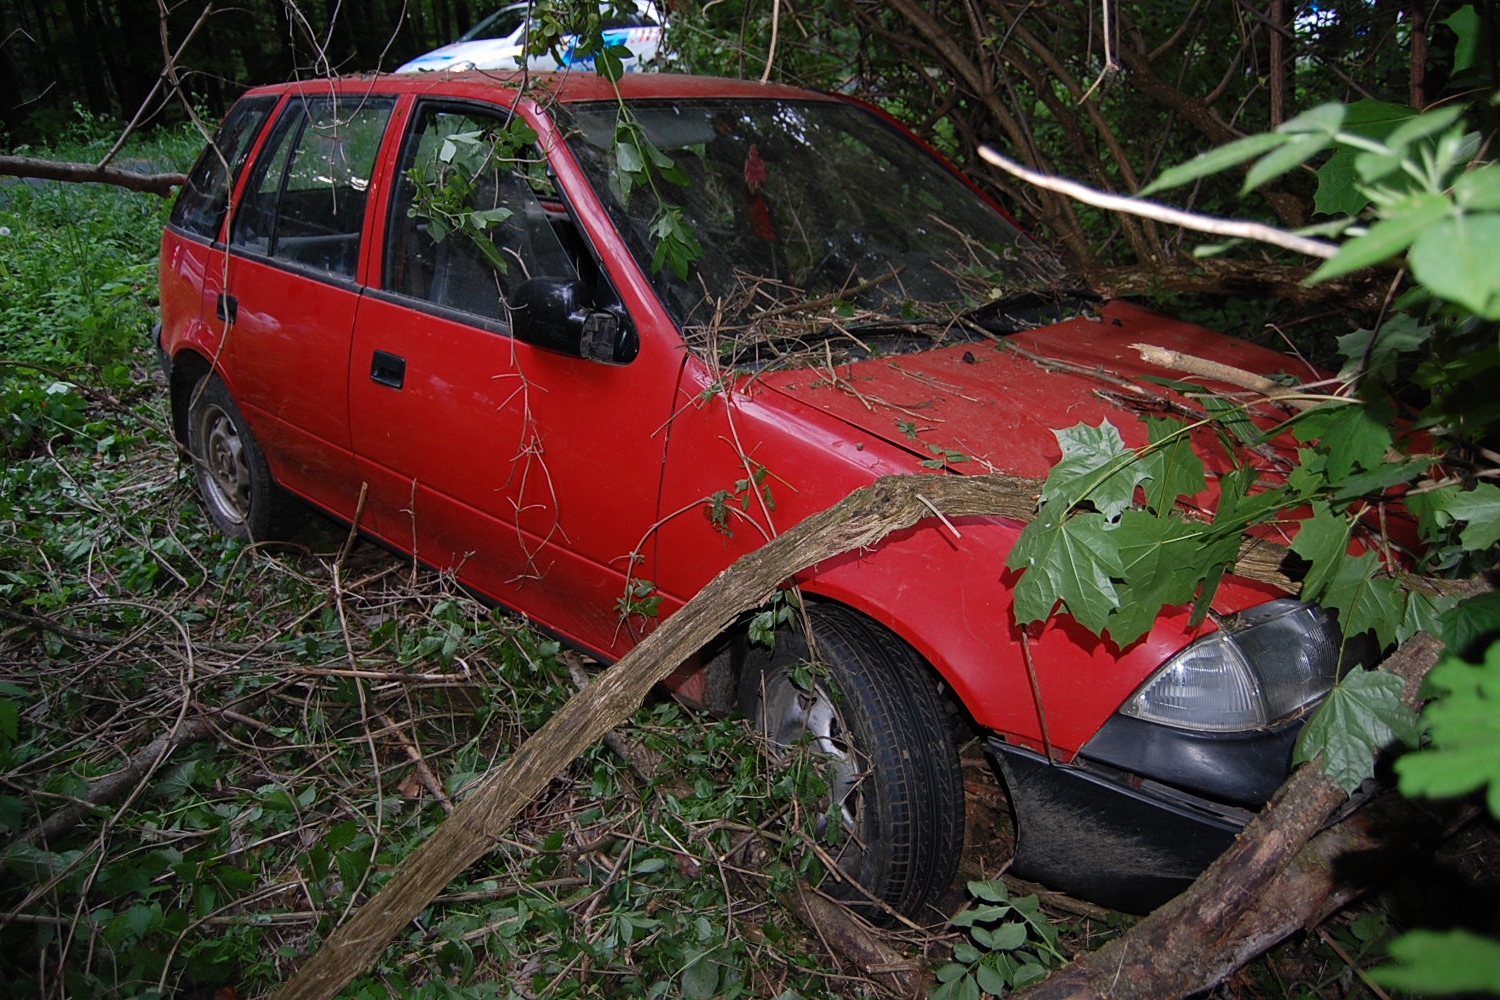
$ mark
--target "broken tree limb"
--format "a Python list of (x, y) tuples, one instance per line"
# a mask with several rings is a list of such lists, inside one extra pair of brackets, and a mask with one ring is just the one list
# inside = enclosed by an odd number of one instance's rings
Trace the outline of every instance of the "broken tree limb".
[(1137, 198), (1100, 191), (1074, 181), (1032, 170), (1006, 157), (989, 146), (980, 146), (979, 151), (982, 159), (1032, 185), (1067, 196), (1090, 205), (1135, 216), (1147, 218), (1199, 232), (1235, 238), (1254, 240), (1322, 259), (1332, 258), (1339, 250), (1338, 244), (1303, 236), (1261, 223), (1212, 217), (1182, 210)]
[(799, 570), (844, 553), (875, 545), (888, 534), (934, 516), (918, 493), (952, 517), (989, 514), (1028, 520), (1034, 512), (1039, 483), (1013, 478), (916, 475), (884, 478), (807, 519), (735, 562), (632, 651), (573, 697), (510, 757), (486, 776), (477, 787), (397, 869), (392, 878), (308, 958), (277, 996), (282, 1000), (328, 1000), (371, 965), (388, 943), (469, 865), (490, 851), (521, 809), (578, 755), (628, 718), (653, 687), (692, 654), (723, 632), (742, 612), (757, 607)]
[[(1329, 835), (1309, 849), (1309, 845), (1348, 798), (1316, 761), (1297, 770), (1229, 848), (1184, 892), (1135, 925), (1129, 932), (1078, 959), (1035, 986), (1016, 994), (1018, 1000), (1080, 1000), (1108, 996), (1112, 1000), (1170, 1000), (1207, 990), (1278, 941), (1326, 916), (1325, 906), (1342, 891), (1333, 862), (1347, 843)], [(1382, 666), (1405, 680), (1403, 699), (1415, 708), (1421, 680), (1441, 653), (1442, 644), (1424, 633), (1408, 641)], [(1284, 886), (1281, 880), (1290, 873), (1297, 876)]]
[(186, 181), (185, 175), (176, 173), (162, 173), (144, 174), (114, 167), (38, 159), (29, 157), (0, 156), (0, 175), (78, 183), (83, 182), (106, 183), (135, 191), (170, 197), (176, 188)]
[(911, 475), (885, 477), (784, 532), (726, 569), (623, 659), (596, 677), (586, 689), (573, 697), (507, 760), (490, 772), (433, 834), (399, 865), (391, 880), (313, 953), (278, 994), (279, 1000), (328, 1000), (371, 965), (388, 943), (464, 869), (491, 850), (520, 810), (578, 755), (628, 718), (654, 685), (671, 674), (681, 663), (719, 635), (743, 612), (759, 606), (799, 571), (835, 556), (876, 545), (888, 534), (934, 517), (934, 506), (950, 518), (985, 515), (1028, 521), (1033, 517), (1041, 483), (1016, 477)]

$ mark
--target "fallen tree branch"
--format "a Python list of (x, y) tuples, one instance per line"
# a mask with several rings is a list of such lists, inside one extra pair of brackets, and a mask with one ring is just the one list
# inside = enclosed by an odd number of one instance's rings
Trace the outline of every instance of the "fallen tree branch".
[[(468, 866), (491, 850), (516, 816), (566, 765), (628, 718), (655, 684), (669, 676), (680, 664), (718, 636), (743, 612), (759, 606), (798, 572), (835, 556), (877, 545), (886, 535), (934, 517), (934, 506), (949, 517), (998, 516), (1028, 522), (1034, 515), (1040, 483), (1015, 477), (910, 475), (885, 477), (807, 519), (737, 560), (622, 659), (573, 697), (508, 759), (491, 771), (441, 825), (398, 867), (391, 879), (305, 961), (277, 996), (282, 1000), (328, 1000), (373, 963), (389, 942)], [(1317, 802), (1278, 812), (1294, 822), (1305, 809), (1316, 812)]]
[(490, 772), (464, 801), (400, 866), (382, 889), (353, 913), (296, 972), (278, 995), (283, 1000), (328, 1000), (373, 963), (383, 949), (456, 876), (491, 849), (521, 809), (568, 763), (629, 717), (654, 685), (672, 673), (681, 662), (723, 632), (740, 613), (760, 605), (798, 570), (844, 553), (875, 545), (890, 532), (909, 527), (933, 514), (918, 492), (951, 516), (996, 515), (1028, 520), (1033, 515), (1039, 483), (1011, 478), (913, 475), (884, 478), (807, 519), (737, 561), (646, 638), (633, 651), (574, 696), (508, 759)]
[(0, 175), (78, 183), (83, 182), (103, 183), (123, 187), (130, 190), (170, 197), (186, 180), (186, 175), (177, 173), (144, 174), (113, 167), (4, 155), (0, 159)]
[[(1326, 916), (1350, 887), (1341, 885), (1333, 862), (1351, 848), (1349, 827), (1341, 835), (1331, 831), (1309, 849), (1309, 845), (1348, 798), (1316, 761), (1297, 770), (1229, 848), (1185, 891), (1108, 944), (1079, 958), (1040, 983), (1015, 995), (1026, 1000), (1081, 1000), (1107, 996), (1114, 1000), (1170, 1000), (1207, 990), (1278, 941)], [(1403, 699), (1415, 708), (1421, 680), (1441, 653), (1442, 643), (1423, 632), (1406, 643), (1383, 666), (1405, 680)]]

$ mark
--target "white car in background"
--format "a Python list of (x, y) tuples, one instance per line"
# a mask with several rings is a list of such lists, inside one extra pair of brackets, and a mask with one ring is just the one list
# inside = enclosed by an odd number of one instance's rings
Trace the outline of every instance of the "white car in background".
[[(594, 58), (576, 56), (576, 36), (563, 36), (559, 52), (546, 52), (526, 58), (524, 54), (531, 3), (514, 3), (498, 9), (466, 32), (456, 41), (415, 58), (396, 68), (398, 73), (433, 71), (461, 71), (474, 69), (513, 70), (519, 68), (550, 70), (571, 68), (592, 69)], [(663, 39), (663, 21), (655, 5), (645, 0), (636, 0), (634, 13), (609, 12), (603, 31), (605, 45), (624, 45), (632, 54), (625, 62), (626, 70), (636, 70), (656, 57)]]

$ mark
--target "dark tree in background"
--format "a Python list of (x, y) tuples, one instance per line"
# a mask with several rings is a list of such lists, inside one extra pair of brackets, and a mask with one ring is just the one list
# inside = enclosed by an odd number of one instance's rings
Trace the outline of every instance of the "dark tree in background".
[[(1473, 101), (1483, 121), (1496, 113), (1483, 99), (1500, 85), (1492, 44), (1457, 57), (1451, 22), (1460, 17), (1486, 22), (1480, 38), (1494, 37), (1493, 2), (1380, 0), (1047, 0), (833, 0), (808, 5), (762, 0), (670, 3), (668, 42), (679, 70), (770, 79), (856, 93), (891, 109), (998, 194), (1023, 223), (1056, 246), (1098, 283), (1124, 292), (1143, 281), (1191, 290), (1194, 279), (1295, 295), (1301, 271), (1278, 275), (1273, 261), (1253, 273), (1178, 262), (1181, 236), (1148, 221), (1089, 209), (1056, 194), (1017, 184), (976, 156), (986, 142), (1034, 169), (1078, 179), (1099, 188), (1132, 194), (1162, 168), (1249, 133), (1264, 131), (1323, 101), (1377, 100), (1422, 107), (1449, 100)], [(166, 60), (204, 15), (205, 5), (161, 0), (16, 0), (0, 9), (0, 100), (5, 146), (48, 141), (76, 117), (75, 104), (94, 116), (129, 120), (146, 103), (148, 123), (183, 116), (183, 95), (212, 119), (246, 86), (291, 78), (386, 69), (450, 40), (497, 4), (468, 0), (374, 0), (358, 5), (321, 0), (219, 0), (174, 67), (185, 95), (162, 92), (146, 102)], [(1213, 178), (1182, 194), (1187, 207), (1212, 214), (1255, 213), (1288, 228), (1315, 221), (1312, 176), (1295, 174), (1242, 202), (1232, 177)], [(572, 9), (598, 6), (601, 0), (535, 0)]]
[[(146, 100), (167, 59), (210, 5), (212, 11), (183, 54), (177, 72), (191, 100), (210, 115), (217, 115), (247, 86), (304, 75), (343, 74), (393, 67), (411, 56), (451, 40), (488, 9), (469, 0), (376, 0), (356, 5), (324, 0), (221, 0), (213, 4), (143, 0), (10, 0), (0, 6), (0, 142), (9, 148), (21, 143), (45, 142), (75, 118), (75, 104), (94, 116), (130, 120)], [(180, 119), (184, 113), (179, 103), (158, 99), (148, 120)]]

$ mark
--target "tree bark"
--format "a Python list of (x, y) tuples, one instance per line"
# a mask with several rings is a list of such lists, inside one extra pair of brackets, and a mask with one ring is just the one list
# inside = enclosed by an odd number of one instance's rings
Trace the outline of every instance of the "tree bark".
[(0, 156), (0, 175), (4, 175), (70, 182), (93, 182), (117, 185), (135, 191), (170, 197), (175, 189), (186, 181), (185, 175), (174, 173), (143, 174), (117, 168), (16, 156)]

